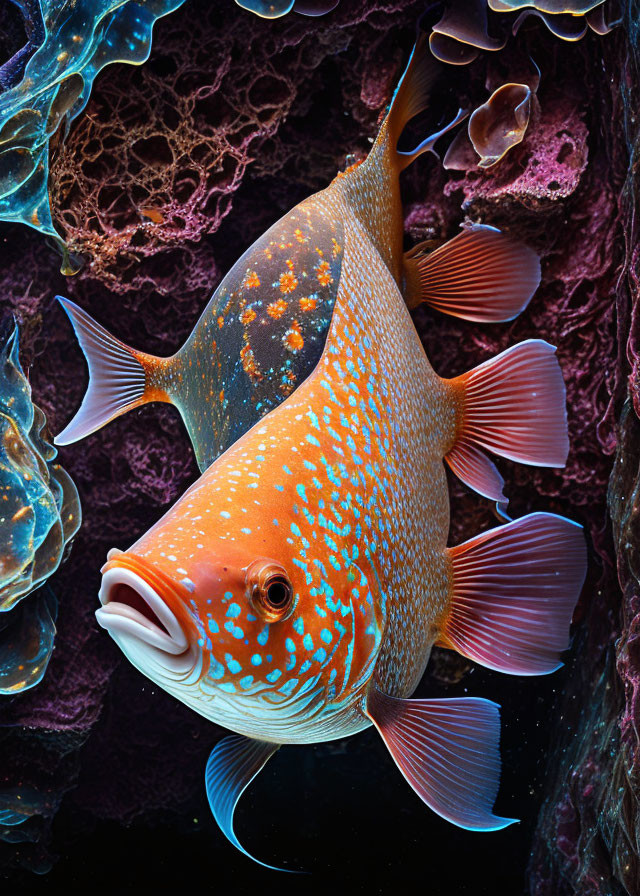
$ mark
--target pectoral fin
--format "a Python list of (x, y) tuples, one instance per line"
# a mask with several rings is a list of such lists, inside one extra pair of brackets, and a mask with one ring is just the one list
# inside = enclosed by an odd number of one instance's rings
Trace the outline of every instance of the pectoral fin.
[(560, 655), (569, 645), (569, 630), (574, 609), (584, 581), (587, 567), (587, 550), (582, 528), (570, 520), (549, 513), (535, 513), (493, 529), (449, 550), (453, 574), (452, 600), (437, 643), (459, 652), (473, 661), (501, 672), (520, 675), (550, 674), (561, 666)]
[(233, 826), (233, 817), (236, 805), (241, 795), (275, 752), (279, 749), (279, 745), (252, 739), (234, 734), (224, 738), (216, 744), (208, 759), (205, 774), (206, 791), (209, 804), (215, 819), (223, 833), (234, 846), (247, 856), (265, 867), (277, 870), (287, 870), (268, 865), (255, 858), (242, 847), (235, 834)]
[(422, 302), (447, 314), (472, 321), (485, 322), (500, 322), (512, 320), (526, 307), (540, 283), (540, 260), (534, 251), (491, 226), (474, 224), (466, 226), (460, 234), (436, 249), (425, 254), (429, 243), (420, 243), (404, 256), (405, 271), (409, 285), (407, 300), (409, 307), (415, 307)]
[(500, 830), (516, 820), (493, 815), (492, 808), (498, 791), (500, 772), (499, 739), (499, 706), (491, 701), (479, 698), (430, 699), (404, 699), (391, 697), (373, 688), (368, 697), (366, 712), (378, 730), (402, 774), (421, 799), (440, 816), (465, 829), (483, 831)]

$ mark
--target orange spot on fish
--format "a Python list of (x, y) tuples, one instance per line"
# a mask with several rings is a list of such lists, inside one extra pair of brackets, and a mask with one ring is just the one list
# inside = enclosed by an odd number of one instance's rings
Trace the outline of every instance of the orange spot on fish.
[(287, 271), (280, 276), (279, 281), (281, 292), (285, 294), (292, 292), (298, 286), (298, 281), (292, 271)]
[(287, 310), (288, 304), (284, 299), (278, 299), (269, 305), (267, 309), (267, 313), (274, 319), (279, 319), (285, 312)]
[(300, 305), (302, 311), (311, 311), (315, 309), (317, 305), (317, 298), (310, 296), (305, 297), (301, 297), (299, 301)]
[(251, 271), (247, 276), (244, 281), (244, 286), (248, 288), (256, 288), (260, 286), (260, 280), (257, 273), (255, 271)]
[(300, 228), (298, 228), (294, 231), (294, 235), (296, 239), (299, 243), (303, 243), (307, 241), (307, 238), (303, 233)]
[(321, 285), (325, 286), (331, 284), (333, 281), (333, 277), (331, 276), (329, 263), (326, 261), (322, 261), (318, 266), (316, 270), (317, 278)]
[(333, 246), (332, 251), (333, 256), (336, 257), (342, 252), (342, 248), (339, 244), (335, 238), (332, 238), (332, 242)]
[(253, 380), (260, 380), (260, 375), (253, 351), (248, 343), (241, 350), (240, 355), (243, 367), (248, 376)]
[(286, 332), (283, 339), (285, 348), (294, 353), (296, 353), (302, 349), (304, 345), (304, 340), (300, 330), (299, 324), (294, 320), (290, 328)]
[(246, 326), (252, 322), (256, 317), (256, 313), (252, 307), (248, 307), (241, 315), (240, 318), (242, 325)]
[(222, 328), (224, 324), (224, 319), (222, 315), (220, 315), (217, 320), (219, 328), (222, 329)]

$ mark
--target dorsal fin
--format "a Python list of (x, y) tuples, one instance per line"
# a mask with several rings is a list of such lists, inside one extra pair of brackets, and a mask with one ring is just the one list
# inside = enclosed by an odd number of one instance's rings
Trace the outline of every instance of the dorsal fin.
[[(394, 149), (404, 129), (410, 120), (428, 107), (434, 83), (438, 75), (442, 70), (442, 65), (436, 61), (430, 52), (426, 35), (422, 32), (416, 42), (409, 61), (393, 96), (385, 123), (392, 139)], [(420, 155), (433, 148), (438, 139), (462, 120), (467, 113), (459, 109), (454, 119), (436, 132), (423, 139), (414, 149), (408, 152), (396, 152), (400, 168), (404, 169)]]

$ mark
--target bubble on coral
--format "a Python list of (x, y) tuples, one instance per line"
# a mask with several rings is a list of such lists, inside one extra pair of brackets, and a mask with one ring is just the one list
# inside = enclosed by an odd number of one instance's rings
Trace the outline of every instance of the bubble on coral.
[(37, 3), (21, 0), (17, 4), (23, 14), (27, 34), (41, 38), (41, 43), (25, 64), (22, 79), (16, 84), (11, 83), (21, 64), (10, 59), (7, 78), (9, 85), (0, 96), (0, 220), (21, 222), (35, 228), (53, 239), (64, 252), (63, 273), (73, 273), (77, 266), (65, 251), (64, 244), (53, 225), (47, 189), (49, 141), (63, 122), (67, 126), (86, 106), (95, 76), (108, 64), (117, 61), (139, 64), (147, 60), (150, 50), (152, 29), (156, 20), (178, 8), (185, 0), (41, 0)]
[(40, 592), (16, 610), (16, 605), (41, 585), (58, 567), (64, 556), (66, 547), (79, 528), (81, 515), (78, 493), (70, 477), (54, 460), (57, 453), (44, 436), (45, 416), (31, 400), (31, 390), (20, 363), (17, 325), (6, 318), (0, 330), (0, 543), (2, 549), (0, 556), (0, 693), (13, 693), (32, 687), (43, 678), (53, 647), (55, 604), (48, 595)]
[(41, 681), (47, 668), (54, 644), (57, 601), (49, 586), (44, 586), (28, 600), (20, 603), (13, 611), (0, 614), (0, 694), (10, 694), (20, 692), (36, 685)]
[(294, 4), (294, 0), (236, 0), (237, 4), (244, 9), (250, 11), (263, 18), (278, 18), (286, 14), (293, 9)]
[(236, 0), (237, 4), (244, 9), (250, 11), (263, 18), (278, 18), (285, 15), (291, 11), (310, 16), (318, 16), (323, 15), (335, 8), (340, 0), (302, 0)]
[[(477, 108), (470, 117), (468, 125), (468, 137), (479, 158), (478, 167), (488, 168), (498, 163), (510, 149), (522, 142), (528, 126), (531, 113), (532, 91), (527, 84), (509, 83), (503, 85), (493, 92), (487, 102)], [(443, 162), (445, 168), (462, 169), (467, 167), (468, 156), (460, 136), (451, 144)], [(460, 156), (463, 152), (462, 162)]]

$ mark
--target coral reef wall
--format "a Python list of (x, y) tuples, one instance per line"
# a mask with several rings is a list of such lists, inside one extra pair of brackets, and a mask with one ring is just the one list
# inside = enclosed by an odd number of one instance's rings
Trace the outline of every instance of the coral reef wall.
[[(604, 572), (582, 626), (578, 658), (565, 695), (558, 710), (566, 729), (549, 762), (555, 773), (540, 816), (530, 868), (530, 888), (533, 896), (573, 894), (638, 894), (640, 887), (640, 601), (640, 398), (638, 326), (640, 299), (640, 255), (638, 223), (638, 157), (640, 145), (637, 111), (640, 100), (640, 5), (631, 1), (625, 11), (626, 46), (613, 56), (607, 54), (606, 67), (611, 76), (610, 118), (620, 127), (614, 136), (620, 153), (628, 151), (628, 170), (618, 194), (619, 222), (616, 233), (624, 252), (610, 299), (616, 310), (618, 354), (616, 376), (611, 383), (610, 419), (615, 415), (615, 461), (608, 488), (608, 509), (616, 563)], [(615, 159), (615, 144), (609, 158)]]

